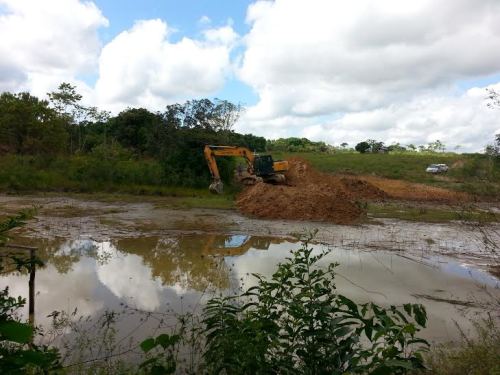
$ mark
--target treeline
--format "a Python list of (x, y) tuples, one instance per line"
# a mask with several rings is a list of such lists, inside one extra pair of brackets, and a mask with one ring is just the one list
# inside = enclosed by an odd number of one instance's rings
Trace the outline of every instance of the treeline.
[(421, 145), (417, 146), (413, 144), (409, 144), (405, 146), (398, 143), (394, 143), (390, 145), (385, 145), (384, 142), (371, 139), (366, 140), (357, 144), (354, 149), (360, 153), (376, 153), (399, 152), (444, 152), (446, 148), (445, 144), (438, 140), (431, 142), (426, 145)]
[(267, 151), (286, 152), (328, 152), (332, 153), (336, 151), (336, 148), (323, 142), (315, 142), (305, 138), (290, 137), (288, 138), (280, 138), (276, 140), (267, 140)]
[[(266, 138), (236, 133), (232, 129), (243, 108), (225, 100), (193, 100), (180, 104), (167, 105), (164, 111), (152, 112), (143, 108), (129, 108), (114, 116), (94, 108), (81, 105), (81, 97), (72, 85), (65, 83), (60, 85), (58, 91), (49, 94), (49, 100), (42, 100), (28, 93), (4, 93), (0, 95), (0, 154), (3, 166), (0, 175), (0, 186), (17, 189), (29, 184), (35, 189), (59, 185), (68, 190), (92, 190), (93, 186), (100, 189), (112, 184), (154, 184), (172, 186), (204, 187), (211, 179), (202, 151), (205, 144), (223, 144), (244, 146), (256, 151), (264, 151), (266, 147)], [(229, 181), (235, 161), (220, 158), (221, 175)]]

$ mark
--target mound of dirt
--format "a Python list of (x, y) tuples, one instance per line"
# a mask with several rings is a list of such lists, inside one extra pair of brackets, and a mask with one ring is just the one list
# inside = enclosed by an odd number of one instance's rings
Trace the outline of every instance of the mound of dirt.
[(286, 175), (287, 179), (287, 186), (261, 183), (248, 187), (237, 197), (236, 206), (242, 213), (263, 218), (305, 220), (329, 221), (340, 224), (351, 224), (357, 222), (366, 212), (361, 208), (363, 201), (379, 201), (387, 199), (418, 201), (427, 201), (449, 203), (465, 201), (469, 199), (467, 194), (452, 191), (441, 188), (372, 176), (341, 176), (322, 173), (316, 170), (303, 160), (299, 159), (290, 159), (289, 164), (289, 169)]
[(379, 200), (383, 200), (388, 198), (388, 194), (384, 191), (369, 182), (359, 178), (355, 177), (344, 177), (346, 176), (340, 178), (340, 182), (344, 188), (350, 195), (356, 199)]
[(263, 218), (284, 219), (329, 221), (340, 224), (349, 224), (358, 220), (363, 213), (363, 210), (347, 197), (344, 192), (339, 189), (330, 189), (315, 185), (287, 186), (278, 186), (262, 183), (248, 187), (238, 198), (236, 204), (239, 210), (244, 213), (249, 215)]
[(329, 221), (340, 224), (351, 224), (358, 221), (365, 213), (359, 201), (365, 199), (383, 199), (387, 196), (383, 191), (368, 182), (352, 177), (339, 177), (322, 173), (315, 170), (305, 161), (298, 159), (293, 159), (288, 161), (290, 168), (286, 175), (287, 179), (287, 185), (275, 185), (260, 183), (246, 188), (238, 197), (236, 203), (237, 208), (242, 212), (249, 215), (264, 218), (283, 219)]

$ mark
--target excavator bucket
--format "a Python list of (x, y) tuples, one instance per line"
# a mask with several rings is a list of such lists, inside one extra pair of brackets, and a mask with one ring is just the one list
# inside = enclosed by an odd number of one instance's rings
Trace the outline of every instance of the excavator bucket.
[(209, 188), (210, 192), (214, 193), (215, 194), (222, 194), (223, 190), (223, 185), (222, 181), (218, 180), (219, 181), (214, 181), (210, 184)]

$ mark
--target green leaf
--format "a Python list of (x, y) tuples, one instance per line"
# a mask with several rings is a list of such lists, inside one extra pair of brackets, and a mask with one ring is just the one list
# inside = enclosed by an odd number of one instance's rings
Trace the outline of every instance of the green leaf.
[(161, 345), (163, 349), (166, 349), (167, 347), (175, 345), (180, 339), (180, 335), (173, 335), (171, 336), (167, 334), (160, 334), (156, 339), (156, 345)]
[(4, 339), (18, 343), (23, 344), (27, 343), (31, 340), (33, 333), (33, 328), (27, 324), (22, 323), (10, 320), (12, 321), (6, 321), (0, 323), (0, 334)]
[(406, 369), (410, 370), (414, 368), (412, 363), (410, 361), (406, 361), (402, 360), (392, 359), (393, 360), (389, 360), (385, 361), (385, 365), (391, 367), (403, 368)]
[(154, 339), (153, 338), (149, 338), (145, 340), (140, 344), (141, 349), (146, 353), (150, 351), (152, 349), (157, 345)]
[(416, 322), (421, 326), (425, 328), (427, 320), (427, 316), (425, 308), (422, 305), (414, 304), (413, 307)]
[(161, 345), (163, 349), (164, 349), (170, 346), (171, 344), (171, 339), (169, 335), (167, 334), (160, 334), (156, 339), (156, 344), (157, 344)]
[(404, 304), (403, 307), (407, 314), (410, 315), (412, 314), (412, 304), (408, 303), (406, 304)]
[(368, 324), (366, 324), (364, 329), (365, 331), (365, 333), (369, 340), (371, 341), (372, 339), (373, 326), (372, 326), (371, 322)]
[(412, 335), (414, 335), (416, 333), (416, 329), (414, 325), (412, 324), (408, 324), (404, 326), (403, 331), (403, 332), (408, 333)]

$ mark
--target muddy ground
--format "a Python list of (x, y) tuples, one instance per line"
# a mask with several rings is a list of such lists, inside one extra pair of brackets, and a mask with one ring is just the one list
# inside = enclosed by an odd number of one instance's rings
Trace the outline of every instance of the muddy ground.
[(239, 211), (249, 216), (265, 219), (304, 220), (326, 221), (331, 223), (351, 225), (360, 223), (366, 220), (366, 211), (364, 207), (367, 202), (375, 203), (389, 200), (439, 204), (467, 205), (476, 200), (471, 196), (462, 192), (458, 192), (422, 184), (371, 176), (337, 175), (321, 172), (312, 167), (308, 162), (299, 158), (293, 158), (288, 161), (290, 169), (285, 173), (286, 179), (286, 185), (278, 185), (259, 183), (245, 188), (238, 195), (235, 203)]
[(89, 237), (97, 241), (111, 238), (188, 233), (239, 234), (285, 238), (292, 238), (316, 230), (315, 241), (333, 246), (363, 250), (384, 250), (395, 251), (424, 262), (426, 258), (443, 255), (458, 259), (463, 263), (488, 272), (500, 279), (500, 260), (498, 254), (498, 244), (500, 244), (500, 224), (496, 223), (479, 225), (472, 223), (455, 222), (447, 223), (418, 223), (388, 219), (377, 219), (376, 223), (345, 226), (322, 222), (283, 220), (265, 220), (246, 217), (233, 210), (203, 209), (174, 209), (162, 207), (161, 198), (151, 202), (142, 202), (139, 196), (135, 202), (125, 201), (104, 202), (70, 197), (12, 196), (0, 195), (0, 216), (14, 214), (22, 209), (37, 206), (39, 211), (26, 227), (16, 230), (24, 235), (40, 238), (73, 238), (79, 236)]

